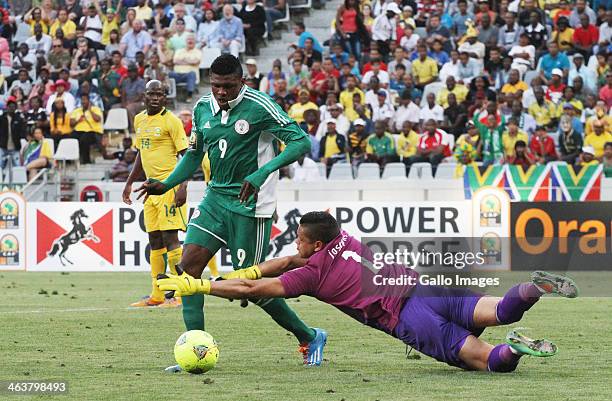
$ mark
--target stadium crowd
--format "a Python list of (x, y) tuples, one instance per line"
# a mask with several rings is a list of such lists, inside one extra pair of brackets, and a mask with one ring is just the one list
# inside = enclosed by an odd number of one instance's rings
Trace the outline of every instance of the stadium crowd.
[[(505, 163), (526, 167), (558, 160), (579, 166), (603, 163), (606, 174), (612, 177), (612, 12), (602, 0), (450, 0), (344, 0), (330, 24), (330, 38), (319, 42), (300, 21), (292, 22), (297, 43), (291, 45), (286, 58), (275, 60), (271, 71), (258, 71), (256, 59), (246, 58), (245, 83), (270, 95), (311, 137), (312, 149), (309, 155), (292, 166), (294, 178), (308, 180), (321, 177), (300, 170), (314, 169), (319, 161), (329, 168), (335, 163), (377, 163), (383, 169), (388, 162), (403, 162), (408, 170), (414, 162), (447, 163), (487, 165)], [(128, 142), (124, 151), (108, 153), (103, 134), (103, 121), (111, 108), (126, 108), (131, 132), (133, 117), (144, 108), (143, 93), (146, 80), (157, 79), (185, 86), (188, 102), (192, 102), (198, 86), (203, 48), (215, 48), (234, 55), (256, 56), (262, 37), (272, 38), (273, 21), (284, 16), (285, 0), (268, 0), (264, 4), (251, 0), (238, 4), (229, 1), (109, 0), (0, 0), (0, 110), (0, 160), (26, 166), (32, 173), (51, 162), (51, 151), (41, 138), (78, 138), (82, 163), (91, 163), (91, 147), (99, 148), (104, 158), (119, 158), (113, 180), (125, 177), (134, 155)], [(188, 133), (191, 122), (189, 112), (180, 112)]]

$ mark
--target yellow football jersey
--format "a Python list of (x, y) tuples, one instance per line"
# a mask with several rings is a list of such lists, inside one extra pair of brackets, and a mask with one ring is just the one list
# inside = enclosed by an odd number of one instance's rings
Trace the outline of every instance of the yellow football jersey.
[(188, 147), (188, 141), (181, 120), (170, 111), (164, 108), (161, 112), (155, 115), (151, 116), (147, 114), (146, 110), (135, 116), (134, 125), (136, 132), (136, 146), (140, 152), (141, 162), (147, 178), (153, 178), (159, 180), (167, 178), (174, 169), (177, 163), (177, 154)]

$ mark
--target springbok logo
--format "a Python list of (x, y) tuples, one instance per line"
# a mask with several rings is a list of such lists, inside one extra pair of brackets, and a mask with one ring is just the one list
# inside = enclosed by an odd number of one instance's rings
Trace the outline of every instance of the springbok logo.
[(299, 226), (299, 218), (302, 216), (300, 211), (296, 208), (288, 212), (284, 217), (287, 227), (284, 231), (276, 236), (272, 241), (269, 247), (268, 254), (275, 250), (273, 257), (278, 257), (284, 247), (292, 243), (296, 240), (297, 236), (297, 230)]
[(88, 217), (81, 208), (73, 213), (70, 217), (73, 227), (70, 231), (64, 234), (55, 240), (54, 241), (51, 249), (48, 253), (48, 256), (54, 256), (58, 254), (59, 259), (63, 266), (66, 266), (66, 263), (73, 264), (65, 255), (70, 246), (84, 240), (90, 240), (97, 244), (101, 240), (95, 235), (92, 227), (86, 227), (82, 220)]

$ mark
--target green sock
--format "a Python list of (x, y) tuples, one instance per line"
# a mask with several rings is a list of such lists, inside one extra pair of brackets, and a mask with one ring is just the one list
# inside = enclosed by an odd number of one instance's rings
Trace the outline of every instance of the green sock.
[(264, 299), (258, 300), (256, 304), (272, 317), (275, 322), (285, 329), (293, 333), (300, 343), (301, 344), (310, 342), (315, 338), (316, 334), (314, 330), (306, 325), (287, 304), (283, 298), (274, 298), (272, 299)]
[(196, 294), (189, 296), (182, 296), (182, 310), (184, 323), (187, 330), (205, 330), (204, 311), (203, 309), (204, 305), (204, 294)]

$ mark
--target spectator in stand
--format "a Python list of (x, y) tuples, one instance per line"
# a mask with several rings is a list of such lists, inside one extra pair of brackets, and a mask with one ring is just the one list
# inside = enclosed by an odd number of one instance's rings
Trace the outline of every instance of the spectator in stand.
[(520, 72), (516, 69), (511, 69), (508, 80), (501, 89), (501, 92), (505, 94), (516, 94), (517, 98), (522, 98), (522, 94), (528, 89), (528, 85), (524, 81), (520, 80)]
[(197, 42), (199, 48), (203, 48), (209, 46), (210, 40), (211, 37), (218, 27), (219, 22), (214, 18), (216, 17), (213, 9), (209, 9), (204, 12), (205, 19), (199, 24), (197, 32)]
[(580, 16), (580, 26), (576, 27), (573, 37), (573, 47), (575, 51), (581, 53), (584, 57), (588, 57), (593, 54), (593, 47), (597, 45), (599, 41), (599, 31), (597, 27), (589, 22), (589, 17), (584, 14)]
[(127, 78), (122, 79), (120, 88), (121, 90), (121, 104), (123, 108), (127, 109), (128, 115), (129, 128), (130, 132), (134, 132), (133, 122), (135, 115), (144, 109), (144, 102), (143, 104), (145, 84), (143, 79), (138, 76), (138, 70), (135, 64), (130, 64), (128, 68)]
[(121, 40), (121, 52), (128, 62), (134, 62), (136, 59), (136, 53), (141, 52), (147, 54), (152, 44), (152, 40), (150, 35), (144, 28), (143, 20), (135, 19), (132, 25), (132, 29), (123, 36)]
[(551, 161), (557, 160), (558, 158), (554, 141), (548, 134), (546, 126), (539, 125), (536, 129), (536, 133), (532, 137), (529, 146), (530, 149), (535, 158), (536, 162), (540, 164), (545, 164)]
[(423, 123), (424, 132), (419, 139), (416, 156), (411, 157), (410, 164), (417, 162), (429, 162), (432, 166), (434, 174), (439, 163), (446, 157), (450, 156), (451, 152), (449, 146), (445, 133), (438, 129), (436, 121), (432, 119), (428, 119)]
[(23, 20), (26, 24), (30, 25), (30, 30), (33, 36), (34, 32), (34, 27), (37, 23), (41, 25), (45, 33), (48, 33), (49, 29), (48, 20), (46, 22), (42, 15), (42, 11), (40, 7), (34, 7), (24, 15)]
[(589, 146), (586, 146), (582, 148), (582, 152), (579, 157), (577, 161), (577, 165), (581, 167), (590, 166), (596, 165), (594, 166), (596, 166), (600, 164), (600, 160), (596, 159), (594, 156), (594, 151), (593, 147)]
[(58, 17), (56, 21), (51, 25), (49, 30), (49, 34), (52, 38), (56, 38), (56, 34), (58, 30), (62, 31), (65, 39), (71, 40), (75, 39), (76, 35), (76, 24), (69, 18), (67, 10), (62, 8), (58, 12)]
[(569, 164), (574, 164), (581, 151), (583, 143), (582, 135), (574, 130), (571, 117), (567, 116), (562, 116), (559, 125), (559, 138), (560, 160), (567, 162)]
[(544, 52), (546, 44), (548, 39), (548, 35), (546, 27), (542, 23), (543, 19), (542, 19), (540, 14), (534, 11), (535, 12), (531, 12), (529, 19), (530, 23), (523, 28), (523, 32), (528, 36), (529, 40), (529, 44), (533, 45), (536, 51), (536, 55), (540, 56)]
[(394, 162), (398, 160), (394, 139), (390, 133), (386, 132), (387, 122), (380, 120), (375, 122), (374, 127), (374, 133), (369, 136), (366, 141), (365, 162), (376, 163), (379, 165), (381, 173), (387, 163)]
[(474, 121), (468, 120), (465, 126), (467, 133), (461, 135), (457, 140), (455, 146), (454, 157), (459, 164), (469, 165), (481, 159), (482, 144), (480, 140), (480, 133), (478, 129), (475, 125)]
[(330, 54), (330, 58), (332, 61), (336, 69), (341, 69), (344, 64), (348, 64), (349, 53), (345, 52), (340, 42), (335, 42), (332, 47)]
[(444, 112), (444, 124), (440, 127), (456, 138), (462, 133), (468, 118), (468, 112), (464, 102), (458, 103), (456, 95), (453, 93), (448, 93), (447, 100), (448, 104)]
[(174, 79), (178, 83), (187, 83), (187, 97), (186, 102), (191, 104), (193, 94), (196, 88), (197, 74), (199, 74), (199, 68), (202, 58), (202, 51), (196, 47), (195, 35), (191, 33), (187, 36), (186, 43), (186, 47), (176, 51), (174, 55), (174, 71), (170, 71), (169, 77)]
[(448, 96), (450, 93), (454, 94), (456, 99), (457, 103), (463, 103), (466, 99), (469, 91), (465, 85), (460, 84), (456, 84), (455, 78), (453, 76), (449, 76), (446, 80), (446, 86), (438, 92), (436, 102), (444, 108), (447, 108), (449, 104), (448, 101)]
[[(24, 67), (29, 73), (34, 66), (35, 68), (37, 62), (35, 54), (29, 52), (29, 46), (24, 42), (19, 45), (18, 51), (14, 54), (12, 67), (14, 71), (18, 71)], [(17, 74), (15, 73), (7, 78), (7, 82), (9, 85), (17, 78)]]
[(350, 75), (346, 81), (347, 85), (346, 89), (341, 92), (339, 100), (345, 111), (345, 114), (350, 121), (354, 121), (357, 117), (357, 116), (353, 108), (353, 98), (355, 94), (358, 94), (361, 103), (363, 104), (365, 101), (365, 95), (361, 89), (357, 85), (357, 80), (354, 75)]
[(322, 62), (322, 54), (314, 48), (314, 43), (311, 38), (307, 38), (304, 42), (304, 47), (303, 51), (304, 57), (304, 62), (308, 68), (310, 68), (312, 73), (312, 67), (315, 62)]
[(132, 25), (136, 18), (136, 11), (131, 8), (126, 10), (126, 20), (121, 24), (120, 29), (122, 35), (126, 34), (128, 31), (132, 29)]
[(238, 17), (234, 16), (234, 8), (229, 4), (223, 5), (223, 16), (211, 40), (210, 46), (219, 48), (223, 52), (230, 52), (234, 57), (238, 58), (240, 49), (244, 42), (244, 30), (242, 22)]
[(265, 9), (260, 5), (256, 4), (256, 0), (246, 0), (237, 16), (242, 20), (246, 42), (246, 50), (245, 55), (259, 55), (258, 46), (259, 41), (261, 41), (266, 30), (265, 23)]
[(43, 33), (43, 29), (41, 24), (38, 23), (34, 25), (34, 35), (26, 40), (26, 44), (28, 45), (30, 53), (35, 53), (38, 51), (42, 51), (46, 54), (50, 51), (52, 44), (52, 40), (51, 36)]
[(569, 71), (570, 65), (568, 57), (563, 53), (559, 51), (559, 47), (554, 41), (548, 44), (549, 52), (541, 58), (539, 65), (540, 76), (545, 83), (548, 83), (548, 80), (552, 79), (553, 70), (561, 70), (562, 73), (562, 77), (566, 77)]
[(339, 161), (346, 160), (346, 138), (342, 135), (338, 134), (336, 130), (336, 120), (331, 118), (325, 121), (326, 133), (320, 142), (319, 155), (320, 161), (327, 167), (327, 171), (326, 175), (328, 176), (333, 164)]
[(318, 129), (320, 125), (319, 112), (317, 109), (309, 109), (304, 111), (303, 118), (304, 116), (304, 121), (298, 125), (302, 128), (302, 130), (308, 134), (311, 142), (311, 148), (308, 157), (315, 161), (319, 161), (320, 146), (320, 142), (316, 135), (317, 135)]
[(390, 50), (390, 41), (397, 41), (396, 30), (396, 16), (401, 14), (397, 3), (391, 2), (386, 8), (386, 13), (378, 15), (374, 21), (374, 24), (372, 30), (372, 40), (378, 43), (378, 49), (382, 56), (383, 60), (387, 60)]
[(70, 123), (70, 114), (65, 107), (64, 100), (60, 98), (55, 101), (52, 106), (52, 111), (49, 118), (50, 124), (50, 136), (54, 141), (55, 147), (56, 149), (61, 139), (70, 138), (72, 134), (72, 127)]
[[(173, 35), (169, 38), (168, 43), (169, 48), (176, 51), (185, 47), (186, 45), (186, 38), (190, 34), (186, 29), (186, 25), (184, 19), (175, 20)], [(212, 42), (209, 42), (209, 46), (212, 46)], [(218, 24), (217, 27), (218, 30)]]
[(20, 88), (25, 96), (27, 97), (29, 96), (33, 86), (27, 70), (25, 68), (21, 68), (18, 73), (18, 79), (14, 81), (11, 85), (8, 90), (9, 94), (11, 92), (16, 88)]
[(109, 59), (105, 59), (100, 62), (100, 68), (93, 72), (91, 76), (98, 80), (98, 88), (104, 106), (103, 110), (107, 111), (116, 104), (120, 103), (119, 83), (121, 79), (119, 74), (111, 69), (111, 63)]
[[(346, 116), (342, 113), (343, 111), (342, 106), (338, 103), (334, 103), (327, 109), (329, 112), (329, 117), (326, 119), (334, 119), (336, 122), (336, 131), (341, 135), (347, 137), (350, 126), (350, 122)], [(322, 138), (325, 133), (325, 127), (321, 124), (317, 133), (317, 139)]]
[(419, 136), (413, 129), (413, 125), (409, 120), (405, 120), (402, 125), (397, 142), (397, 154), (399, 158), (399, 161), (403, 162), (408, 167), (412, 158), (412, 157), (416, 155), (419, 141)]
[(129, 148), (124, 152), (124, 157), (117, 161), (113, 166), (110, 173), (110, 178), (115, 182), (125, 182), (132, 170), (136, 160), (137, 152), (133, 149)]
[(400, 104), (395, 113), (395, 117), (393, 122), (394, 126), (394, 131), (398, 132), (403, 129), (404, 122), (407, 121), (411, 122), (412, 126), (418, 129), (419, 123), (420, 108), (412, 100), (411, 94), (409, 90), (404, 90), (401, 95), (399, 100)]
[(553, 31), (552, 36), (551, 43), (556, 43), (560, 51), (565, 52), (571, 51), (573, 48), (574, 33), (574, 29), (570, 28), (568, 19), (565, 17), (560, 17), (557, 22), (557, 29)]
[(81, 107), (75, 109), (70, 115), (70, 123), (73, 129), (74, 135), (79, 140), (79, 146), (80, 160), (82, 164), (91, 164), (91, 146), (95, 145), (100, 146), (103, 129), (102, 125), (103, 117), (102, 111), (98, 108), (90, 104), (89, 95), (81, 95)]
[(53, 104), (54, 104), (57, 99), (62, 99), (65, 107), (68, 113), (70, 113), (74, 110), (75, 106), (75, 100), (73, 95), (69, 92), (70, 84), (64, 80), (58, 79), (52, 88), (53, 92), (49, 97), (46, 106), (46, 110), (48, 114), (51, 114)]
[(493, 26), (491, 17), (487, 14), (483, 14), (481, 18), (480, 24), (478, 28), (479, 32), (477, 37), (478, 41), (486, 45), (487, 47), (491, 47), (497, 44), (499, 33), (499, 29), (494, 24)]
[(510, 51), (512, 47), (518, 44), (519, 36), (519, 26), (516, 22), (516, 18), (515, 13), (509, 12), (504, 16), (505, 24), (499, 29), (498, 36), (497, 45), (501, 48), (506, 52)]
[(36, 175), (40, 169), (51, 167), (52, 153), (50, 146), (44, 139), (43, 128), (35, 128), (33, 132), (29, 137), (27, 145), (21, 149), (21, 165), (25, 167), (28, 175), (28, 180), (32, 180)]
[(346, 52), (354, 55), (359, 61), (361, 58), (361, 43), (367, 38), (368, 34), (367, 30), (363, 22), (363, 15), (361, 14), (359, 1), (355, 0), (345, 0), (343, 4), (338, 7), (336, 18), (336, 34), (340, 41), (342, 46)]
[(168, 29), (172, 32), (175, 28), (174, 24), (181, 18), (185, 23), (185, 30), (191, 33), (196, 34), (198, 28), (196, 19), (192, 16), (187, 13), (186, 7), (183, 2), (176, 2), (173, 8), (174, 14)]
[(427, 104), (420, 109), (419, 119), (424, 122), (430, 119), (434, 120), (437, 124), (441, 124), (444, 120), (444, 109), (440, 105), (436, 103), (436, 95), (433, 93), (429, 93), (426, 98)]
[(372, 63), (372, 69), (364, 74), (362, 80), (362, 89), (365, 89), (369, 84), (371, 78), (376, 77), (383, 88), (388, 88), (390, 81), (390, 77), (388, 72), (381, 69), (381, 64), (380, 60), (373, 60)]
[(96, 8), (97, 12), (100, 16), (102, 20), (102, 28), (101, 45), (107, 46), (112, 43), (111, 38), (111, 34), (114, 30), (117, 34), (117, 39), (120, 29), (120, 21), (121, 19), (120, 14), (123, 3), (122, 1), (118, 1), (116, 10), (109, 4), (106, 9), (106, 14), (103, 13), (101, 9), (99, 4), (99, 0), (93, 0), (93, 4)]
[[(266, 24), (268, 32), (268, 37), (273, 40), (273, 22), (277, 20), (281, 19), (286, 16), (288, 4), (287, 6), (286, 0), (266, 0), (264, 4), (265, 5), (266, 19)], [(302, 28), (303, 30), (303, 23)]]
[(519, 36), (518, 44), (512, 47), (508, 54), (512, 59), (512, 63), (511, 67), (517, 69), (521, 72), (521, 76), (525, 74), (527, 70), (532, 69), (535, 65), (536, 48), (529, 41), (529, 36), (523, 31)]
[(387, 101), (387, 94), (384, 90), (380, 90), (377, 95), (378, 101), (372, 108), (372, 120), (377, 122), (382, 121), (388, 125), (394, 116), (394, 107), (390, 105)]
[(482, 122), (480, 115), (476, 114), (474, 117), (475, 124), (479, 131), (482, 144), (482, 161), (484, 166), (501, 163), (503, 159), (503, 154), (502, 135), (504, 128), (504, 124), (498, 121), (495, 115), (487, 113), (485, 123)]
[(150, 58), (150, 63), (145, 69), (143, 77), (146, 83), (151, 80), (157, 80), (164, 83), (168, 86), (168, 69), (164, 65), (160, 63), (160, 59), (158, 53), (153, 53)]
[(529, 106), (528, 111), (531, 116), (535, 119), (537, 125), (542, 126), (548, 126), (556, 128), (557, 116), (556, 106), (549, 100), (544, 98), (544, 90), (538, 86), (533, 91), (536, 101)]
[(264, 77), (262, 73), (258, 71), (257, 63), (255, 59), (251, 58), (246, 60), (246, 67), (247, 71), (245, 77), (245, 81), (248, 83), (252, 83), (252, 87), (257, 90), (260, 90), (260, 85)]
[(527, 171), (531, 165), (536, 164), (536, 160), (527, 147), (527, 143), (522, 140), (518, 140), (515, 144), (514, 156), (508, 158), (506, 161), (507, 164), (521, 166), (524, 171)]
[(366, 128), (366, 122), (362, 119), (358, 118), (353, 123), (353, 128), (348, 137), (348, 152), (353, 166), (356, 167), (364, 161), (367, 141), (369, 134)]
[(467, 32), (468, 26), (468, 21), (475, 21), (475, 16), (468, 9), (468, 4), (467, 0), (459, 0), (456, 2), (458, 11), (453, 15), (453, 19), (454, 33), (456, 37), (461, 37)]
[(24, 118), (26, 122), (28, 129), (28, 133), (32, 133), (35, 128), (39, 128), (43, 130), (43, 134), (47, 137), (49, 136), (49, 119), (45, 109), (42, 106), (42, 102), (40, 97), (33, 97), (29, 99), (30, 107), (26, 114), (25, 112)]
[(148, 0), (137, 0), (137, 5), (133, 8), (136, 13), (136, 19), (141, 21), (146, 24), (152, 20), (153, 16), (153, 11), (148, 5)]
[(415, 86), (422, 90), (423, 90), (426, 85), (435, 81), (438, 76), (438, 69), (437, 62), (432, 58), (427, 55), (427, 47), (422, 44), (417, 46), (418, 58), (412, 62), (412, 70), (415, 82)]
[[(569, 72), (568, 79), (568, 83), (572, 83), (576, 92), (579, 90), (576, 87), (576, 79), (580, 79), (582, 84), (588, 92), (593, 93), (597, 90), (597, 76), (596, 72), (592, 69), (585, 65), (585, 60), (584, 56), (580, 53), (575, 53), (572, 60), (572, 65)], [(610, 14), (612, 15), (612, 11)]]
[(103, 24), (101, 19), (97, 12), (95, 5), (93, 3), (89, 5), (87, 13), (81, 17), (78, 28), (84, 31), (84, 37), (88, 39), (89, 43), (89, 46), (95, 49), (104, 49), (104, 46), (101, 44)]
[(610, 108), (612, 107), (612, 70), (607, 72), (606, 77), (606, 85), (602, 86), (599, 92), (599, 98), (604, 101), (607, 107)]
[(296, 22), (293, 27), (293, 31), (296, 36), (298, 36), (298, 44), (293, 46), (303, 49), (306, 49), (306, 44), (307, 38), (311, 40), (312, 49), (313, 49), (320, 54), (324, 53), (323, 52), (323, 48), (316, 38), (311, 33), (306, 31), (304, 24), (300, 22)]
[(318, 110), (318, 106), (310, 100), (310, 92), (306, 89), (301, 89), (298, 94), (298, 101), (289, 108), (288, 115), (293, 119), (299, 124), (304, 121), (304, 112), (309, 109)]
[(612, 135), (609, 130), (609, 128), (604, 125), (603, 121), (599, 120), (593, 121), (593, 128), (594, 132), (591, 134), (586, 136), (584, 140), (584, 146), (589, 146), (593, 147), (594, 151), (594, 155), (596, 159), (601, 160), (604, 154), (604, 148), (607, 143), (612, 141)]
[(291, 164), (292, 176), (292, 181), (297, 182), (320, 182), (322, 178), (318, 167), (317, 163), (303, 154), (298, 160)]
[(26, 128), (26, 124), (21, 112), (17, 111), (17, 102), (13, 97), (9, 97), (6, 102), (6, 111), (0, 117), (0, 165), (3, 170), (6, 166), (9, 159), (13, 166), (20, 166), (20, 161), (21, 138), (25, 138)]
[(515, 145), (517, 141), (522, 141), (526, 143), (529, 141), (529, 137), (527, 133), (519, 128), (519, 124), (516, 118), (512, 117), (507, 121), (507, 130), (503, 133), (502, 138), (502, 143), (504, 154), (504, 159), (507, 160), (515, 155)]
[(115, 29), (113, 29), (109, 34), (109, 40), (108, 44), (106, 44), (104, 52), (104, 57), (106, 58), (110, 58), (115, 51), (120, 51), (122, 44), (121, 46), (120, 40), (119, 31)]
[(457, 68), (457, 81), (462, 84), (469, 85), (474, 78), (481, 76), (482, 70), (481, 64), (477, 61), (469, 56), (468, 52), (461, 52), (459, 55), (459, 62)]

